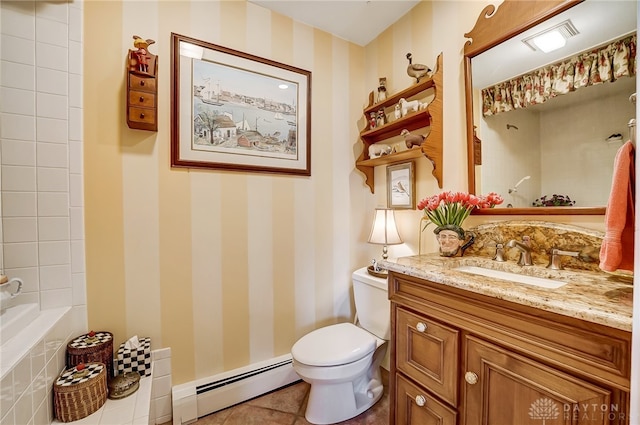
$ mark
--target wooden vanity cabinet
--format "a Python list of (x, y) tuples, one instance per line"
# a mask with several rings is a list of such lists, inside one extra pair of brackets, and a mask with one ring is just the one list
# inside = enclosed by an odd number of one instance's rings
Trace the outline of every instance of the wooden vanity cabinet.
[(478, 294), (390, 271), (389, 286), (392, 325), (390, 389), (390, 423), (400, 425), (448, 424), (473, 425), (598, 424), (617, 425), (628, 424), (631, 333), (597, 324)]

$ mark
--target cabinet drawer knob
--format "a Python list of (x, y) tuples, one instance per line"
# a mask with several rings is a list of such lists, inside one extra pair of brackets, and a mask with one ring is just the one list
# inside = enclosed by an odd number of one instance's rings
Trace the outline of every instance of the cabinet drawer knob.
[(145, 85), (145, 81), (141, 80), (143, 81), (140, 81), (140, 85), (143, 86)]
[(470, 384), (473, 385), (475, 385), (478, 381), (478, 377), (476, 373), (469, 371), (465, 373), (465, 381)]
[(140, 103), (144, 102), (144, 97), (142, 96), (139, 97), (139, 102), (142, 102)]
[(417, 405), (421, 407), (425, 405), (426, 403), (426, 399), (425, 397), (421, 395), (417, 395), (415, 399)]
[(417, 331), (423, 333), (421, 332), (425, 332), (427, 328), (427, 326), (426, 324), (422, 322), (418, 322), (416, 326)]
[(145, 117), (144, 113), (141, 113), (140, 116), (141, 120), (142, 119)]

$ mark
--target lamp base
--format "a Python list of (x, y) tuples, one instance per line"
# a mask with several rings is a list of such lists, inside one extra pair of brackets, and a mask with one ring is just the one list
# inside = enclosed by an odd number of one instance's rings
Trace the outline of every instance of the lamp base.
[(374, 267), (372, 266), (368, 266), (367, 269), (368, 273), (373, 276), (386, 279), (388, 276), (388, 271), (385, 269), (380, 269), (380, 271), (375, 271)]

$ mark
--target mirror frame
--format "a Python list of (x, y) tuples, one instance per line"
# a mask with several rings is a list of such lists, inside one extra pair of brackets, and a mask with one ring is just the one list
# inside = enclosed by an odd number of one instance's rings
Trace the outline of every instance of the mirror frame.
[[(580, 3), (585, 0), (533, 0), (529, 1), (509, 0), (504, 0), (496, 10), (496, 5), (490, 4), (483, 9), (479, 16), (473, 29), (463, 36), (468, 39), (464, 46), (464, 64), (466, 119), (468, 182), (468, 189), (470, 193), (476, 193), (474, 132), (473, 92), (471, 62), (472, 58), (556, 15)], [(472, 213), (476, 215), (604, 215), (607, 207), (532, 207), (530, 208), (505, 208), (475, 209)]]

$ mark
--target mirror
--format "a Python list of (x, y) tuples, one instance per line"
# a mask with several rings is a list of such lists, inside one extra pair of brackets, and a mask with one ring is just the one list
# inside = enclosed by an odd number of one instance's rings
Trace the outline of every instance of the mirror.
[[(580, 88), (537, 105), (484, 117), (482, 111), (481, 90), (548, 65), (560, 63), (566, 58), (607, 44), (636, 31), (636, 2), (591, 0), (560, 1), (556, 0), (538, 1), (496, 0), (497, 5), (489, 5), (482, 11), (475, 26), (465, 37), (469, 38), (464, 47), (469, 190), (473, 193), (499, 192), (506, 200), (499, 208), (473, 211), (479, 214), (525, 215), (604, 214), (610, 190), (614, 159), (618, 149), (630, 136), (629, 120), (635, 117), (635, 105), (629, 101), (630, 94), (635, 93), (635, 75), (620, 77), (616, 81)], [(569, 19), (579, 33), (567, 41), (565, 47), (546, 54), (532, 49), (522, 41), (528, 37)], [(576, 201), (575, 206), (557, 207), (534, 207), (533, 202), (546, 195), (549, 199), (553, 193), (565, 195)], [(598, 118), (607, 117), (608, 121), (597, 123), (590, 113)], [(621, 140), (606, 140), (614, 134), (621, 134)], [(604, 23), (612, 23), (610, 29)]]

